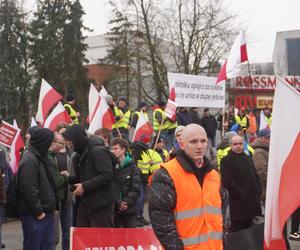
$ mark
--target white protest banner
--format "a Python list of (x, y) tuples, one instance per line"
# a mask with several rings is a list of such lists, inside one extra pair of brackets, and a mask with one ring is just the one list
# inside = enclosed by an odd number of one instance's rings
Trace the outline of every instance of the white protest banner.
[(221, 108), (225, 108), (225, 84), (216, 84), (216, 77), (209, 77), (192, 75), (173, 73), (168, 73), (168, 78), (169, 88), (171, 89), (173, 88), (175, 92), (175, 101), (179, 107), (200, 107)]
[(164, 111), (165, 115), (169, 118), (172, 119), (173, 117), (176, 113), (176, 109), (178, 105), (178, 104), (173, 101), (169, 99), (168, 100), (166, 107)]

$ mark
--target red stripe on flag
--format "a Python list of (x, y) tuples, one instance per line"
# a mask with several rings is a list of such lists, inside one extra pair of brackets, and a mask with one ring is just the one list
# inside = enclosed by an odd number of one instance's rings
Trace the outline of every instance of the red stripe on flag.
[(286, 245), (284, 239), (279, 239), (281, 240), (272, 240), (270, 243), (270, 247), (266, 247), (265, 243), (264, 245), (264, 250), (286, 250)]
[(70, 118), (70, 117), (66, 111), (62, 112), (56, 115), (51, 122), (49, 126), (49, 128), (50, 130), (55, 131), (56, 128), (58, 124), (64, 122), (68, 124), (72, 122)]
[(176, 97), (175, 93), (175, 89), (173, 86), (170, 91), (169, 98), (171, 100), (175, 102), (175, 97)]
[(226, 68), (227, 60), (222, 67), (221, 70), (218, 75), (217, 82), (215, 83), (218, 83), (219, 82), (227, 79)]
[(279, 203), (280, 225), (282, 229), (287, 220), (290, 216), (300, 205), (300, 190), (299, 186), (300, 174), (299, 168), (300, 158), (300, 132), (298, 135), (292, 148), (286, 160), (283, 165), (280, 182), (279, 197)]
[(62, 99), (61, 95), (57, 93), (57, 91), (56, 90), (52, 88), (43, 98), (42, 103), (42, 109), (43, 117), (44, 121), (45, 121), (49, 111), (58, 101)]
[(102, 120), (102, 126), (105, 128), (109, 129), (111, 132), (112, 128), (112, 127), (115, 122), (115, 120), (112, 112), (109, 108), (104, 114)]
[(135, 135), (135, 137), (133, 139), (134, 142), (137, 141), (150, 142), (151, 140), (151, 136), (153, 132), (153, 130), (149, 123), (148, 122), (146, 123), (136, 130)]
[(246, 44), (242, 44), (244, 45), (241, 45), (241, 63), (247, 61), (248, 61), (247, 51), (247, 47)]

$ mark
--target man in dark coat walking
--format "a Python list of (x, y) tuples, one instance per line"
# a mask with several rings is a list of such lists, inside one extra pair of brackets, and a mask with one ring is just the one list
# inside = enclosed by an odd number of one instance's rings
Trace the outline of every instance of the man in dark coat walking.
[(216, 132), (218, 125), (216, 118), (211, 114), (209, 108), (205, 108), (204, 111), (203, 117), (201, 119), (201, 124), (202, 126), (205, 130), (206, 131), (209, 142), (209, 147), (216, 147), (216, 139), (215, 141), (216, 136)]
[(73, 162), (74, 166), (75, 176), (69, 176), (69, 183), (73, 185), (73, 194), (80, 197), (80, 201), (77, 213), (77, 227), (114, 227), (113, 217), (114, 219), (114, 204), (117, 198), (117, 189), (113, 177), (113, 167), (111, 158), (101, 139), (97, 140), (92, 140), (88, 138), (84, 129), (79, 125), (75, 124), (67, 128), (63, 134), (67, 142), (78, 155)]
[(248, 228), (252, 225), (252, 221), (255, 216), (261, 215), (260, 200), (261, 190), (258, 177), (255, 168), (253, 161), (250, 157), (243, 152), (243, 138), (238, 135), (234, 135), (230, 141), (230, 150), (227, 156), (224, 157), (221, 161), (221, 178), (223, 186), (228, 190), (229, 196), (229, 202), (231, 225), (231, 232), (233, 232)]

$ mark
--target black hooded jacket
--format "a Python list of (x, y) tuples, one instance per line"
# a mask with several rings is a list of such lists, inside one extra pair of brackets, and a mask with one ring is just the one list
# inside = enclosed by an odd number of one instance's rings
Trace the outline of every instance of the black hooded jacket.
[(86, 203), (90, 211), (102, 208), (112, 204), (117, 200), (118, 194), (116, 184), (113, 178), (113, 166), (111, 158), (104, 145), (102, 140), (96, 138), (92, 139), (88, 138), (83, 128), (79, 125), (74, 125), (67, 128), (63, 135), (68, 139), (72, 141), (74, 145), (74, 150), (77, 154), (73, 161), (75, 173), (75, 176), (71, 176), (69, 179), (70, 184), (82, 183), (84, 191), (81, 201)]
[(30, 145), (28, 149), (24, 154), (20, 162), (18, 176), (18, 188), (20, 195), (20, 215), (32, 215), (37, 217), (43, 213), (52, 213), (58, 208), (55, 190), (54, 181), (52, 178), (47, 162), (47, 152), (53, 140), (54, 136), (53, 132), (45, 128), (37, 128), (33, 133), (30, 140)]

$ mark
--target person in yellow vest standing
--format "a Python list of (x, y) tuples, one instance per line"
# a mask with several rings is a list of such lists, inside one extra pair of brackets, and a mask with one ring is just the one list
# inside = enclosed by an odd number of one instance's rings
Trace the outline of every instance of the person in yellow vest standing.
[(132, 128), (136, 128), (137, 122), (139, 118), (140, 114), (140, 112), (143, 112), (145, 117), (148, 122), (149, 120), (147, 112), (147, 103), (143, 101), (141, 101), (138, 105), (137, 109), (132, 116), (131, 122), (131, 126)]
[(79, 124), (79, 122), (80, 112), (77, 110), (76, 105), (76, 100), (73, 94), (68, 94), (66, 98), (67, 102), (65, 105), (64, 103), (64, 107), (70, 116), (71, 119), (73, 124)]
[(156, 108), (155, 109), (153, 113), (153, 129), (156, 137), (158, 134), (160, 129), (160, 133), (159, 137), (160, 137), (165, 141), (166, 141), (168, 130), (169, 124), (167, 116), (164, 114), (164, 110), (166, 106), (166, 103), (162, 101), (159, 101), (158, 103), (158, 107)]
[(124, 139), (128, 140), (130, 124), (131, 112), (127, 106), (126, 101), (127, 100), (123, 97), (120, 97), (118, 101), (117, 105), (114, 106), (113, 112), (115, 119), (115, 123), (113, 126), (112, 133), (113, 137), (120, 137), (120, 133)]
[(272, 120), (272, 116), (270, 108), (265, 108), (263, 112), (264, 112), (266, 123), (267, 123), (269, 128), (271, 128)]
[(150, 196), (149, 213), (153, 229), (158, 239), (165, 249), (223, 250), (222, 237), (222, 219), (220, 189), (220, 178), (218, 173), (210, 164), (205, 155), (208, 145), (208, 140), (205, 130), (199, 124), (189, 124), (183, 131), (181, 136), (180, 149), (177, 153), (175, 158), (163, 164), (161, 168), (155, 172), (152, 180)]
[[(249, 121), (245, 113), (245, 108), (241, 108), (238, 112), (237, 116), (236, 114), (234, 118), (234, 123), (238, 125), (239, 125), (240, 129), (241, 128), (245, 133), (246, 131), (249, 127)], [(245, 140), (247, 140), (246, 133), (245, 134)]]

